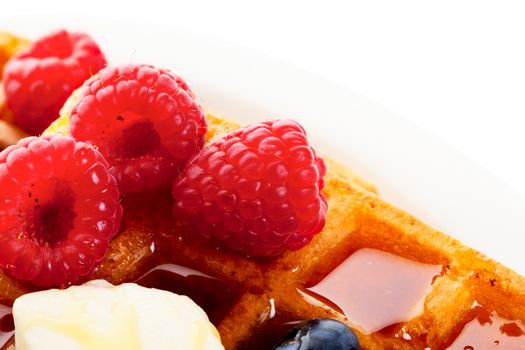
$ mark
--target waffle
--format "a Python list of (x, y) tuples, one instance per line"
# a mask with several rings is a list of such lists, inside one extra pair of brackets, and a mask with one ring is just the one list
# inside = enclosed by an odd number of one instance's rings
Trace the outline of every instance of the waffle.
[[(203, 307), (219, 330), (225, 349), (269, 349), (297, 322), (315, 317), (328, 317), (340, 320), (354, 329), (364, 349), (525, 349), (525, 305), (525, 278), (444, 234), (431, 228), (409, 214), (382, 200), (377, 194), (374, 186), (336, 163), (329, 161), (324, 192), (329, 202), (325, 228), (305, 248), (270, 259), (252, 259), (218, 248), (191, 244), (179, 236), (179, 228), (171, 212), (171, 197), (168, 188), (148, 193), (128, 195), (123, 197), (124, 214), (120, 234), (112, 241), (108, 255), (90, 278), (103, 278), (114, 284), (130, 281), (187, 295)], [(0, 273), (0, 303), (8, 305), (17, 297), (32, 290), (29, 286), (11, 279)], [(219, 117), (208, 115), (208, 141), (237, 128), (238, 124)], [(67, 118), (61, 117), (46, 132), (67, 133)], [(392, 297), (375, 291), (385, 289)], [(348, 295), (358, 299), (353, 304)]]
[(2, 76), (3, 69), (8, 60), (15, 54), (20, 51), (28, 47), (30, 43), (28, 40), (5, 32), (0, 32), (0, 76)]
[[(9, 122), (12, 121), (11, 115), (6, 105), (4, 91), (2, 87), (0, 90), (0, 151), (11, 144), (16, 143), (17, 139), (27, 136), (27, 134)], [(29, 41), (5, 32), (0, 32), (0, 79), (1, 79), (4, 67), (7, 61), (16, 53), (29, 46)]]

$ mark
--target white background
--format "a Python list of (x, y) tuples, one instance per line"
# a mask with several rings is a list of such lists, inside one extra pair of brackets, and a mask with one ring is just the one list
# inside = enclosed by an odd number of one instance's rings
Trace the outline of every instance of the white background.
[(162, 23), (173, 27), (226, 40), (249, 47), (296, 64), (344, 85), (350, 89), (384, 105), (398, 114), (429, 130), (482, 164), (525, 195), (525, 136), (525, 3), (521, 1), (471, 1), (455, 0), (425, 1), (421, 0), (371, 1), (189, 1), (81, 1), (26, 1), (0, 0), (2, 15), (19, 16), (30, 14), (58, 14), (68, 17), (88, 14), (103, 17), (119, 17), (143, 22)]

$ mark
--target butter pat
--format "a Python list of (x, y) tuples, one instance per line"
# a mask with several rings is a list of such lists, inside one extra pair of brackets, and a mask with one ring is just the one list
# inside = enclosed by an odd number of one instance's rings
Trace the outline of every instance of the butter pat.
[(54, 350), (58, 349), (79, 350), (125, 350), (223, 350), (218, 333), (203, 310), (189, 298), (161, 290), (145, 288), (132, 283), (114, 286), (105, 281), (98, 280), (79, 286), (74, 286), (64, 290), (49, 290), (27, 294), (17, 299), (13, 307), (16, 349), (21, 350)]

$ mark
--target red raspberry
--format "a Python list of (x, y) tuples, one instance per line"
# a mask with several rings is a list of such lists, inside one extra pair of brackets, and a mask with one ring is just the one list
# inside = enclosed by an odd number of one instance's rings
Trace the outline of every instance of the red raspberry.
[(41, 138), (33, 137), (22, 139), (17, 145), (11, 146), (0, 153), (0, 267), (5, 272), (21, 280), (30, 281), (35, 285), (47, 287), (73, 283), (91, 273), (107, 252), (109, 241), (118, 231), (122, 213), (116, 181), (108, 172), (108, 164), (93, 147), (82, 142), (75, 142), (72, 138), (59, 136)]
[(77, 102), (71, 109), (69, 132), (76, 139), (90, 143), (96, 146), (112, 166), (111, 172), (116, 178), (122, 192), (137, 192), (147, 188), (154, 188), (164, 184), (171, 184), (174, 178), (184, 167), (188, 160), (202, 148), (207, 127), (204, 113), (196, 101), (194, 96), (184, 81), (167, 70), (159, 69), (149, 65), (125, 65), (117, 67), (107, 67), (84, 84)]
[(64, 30), (60, 30), (35, 41), (29, 49), (13, 57), (7, 64), (4, 71), (3, 78), (8, 107), (12, 111), (15, 123), (31, 134), (39, 134), (54, 120), (59, 116), (59, 110), (67, 99), (76, 88), (80, 87), (85, 80), (105, 66), (106, 60), (99, 47), (91, 37), (83, 33), (70, 33)]
[(287, 249), (296, 250), (306, 245), (323, 228), (327, 206), (325, 198), (321, 191), (324, 186), (325, 165), (323, 160), (317, 157), (313, 148), (309, 146), (304, 129), (296, 122), (289, 120), (278, 120), (254, 124), (238, 130), (206, 147), (189, 162), (181, 177), (173, 186), (172, 194), (175, 199), (174, 214), (183, 227), (183, 233), (187, 236), (207, 240), (211, 238), (225, 243), (228, 247), (252, 256), (271, 256), (279, 254)]

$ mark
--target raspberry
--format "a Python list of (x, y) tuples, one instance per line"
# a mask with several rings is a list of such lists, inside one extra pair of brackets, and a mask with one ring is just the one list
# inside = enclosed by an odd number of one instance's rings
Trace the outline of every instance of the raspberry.
[(278, 120), (254, 124), (238, 130), (206, 147), (189, 162), (180, 179), (174, 183), (172, 194), (175, 199), (174, 212), (176, 219), (181, 223), (183, 235), (200, 240), (214, 240), (222, 242), (232, 249), (254, 256), (275, 256), (287, 249), (296, 250), (306, 245), (324, 226), (327, 203), (321, 191), (324, 186), (325, 165), (323, 160), (317, 157), (313, 148), (309, 146), (304, 129), (296, 122), (289, 120)]
[(61, 30), (50, 34), (34, 42), (28, 50), (14, 56), (5, 66), (3, 78), (8, 107), (12, 111), (15, 123), (31, 134), (39, 134), (54, 120), (58, 117), (60, 108), (75, 89), (82, 85), (85, 80), (105, 66), (106, 60), (100, 49), (93, 39), (84, 33), (71, 33)]
[(107, 252), (109, 242), (118, 231), (122, 214), (116, 180), (108, 172), (108, 165), (99, 152), (91, 146), (81, 142), (75, 142), (72, 138), (60, 136), (47, 136), (42, 138), (32, 137), (22, 139), (17, 145), (11, 146), (0, 153), (0, 268), (5, 272), (21, 280), (29, 281), (36, 285), (45, 287), (63, 285), (75, 282), (91, 273)]
[(202, 148), (207, 127), (204, 113), (196, 101), (193, 94), (183, 80), (166, 70), (147, 65), (125, 65), (117, 67), (108, 67), (86, 82), (80, 92), (78, 99), (71, 109), (69, 132), (74, 138), (95, 145), (112, 166), (111, 172), (116, 178), (122, 192), (136, 192), (172, 183), (173, 179), (184, 167), (188, 160)]

